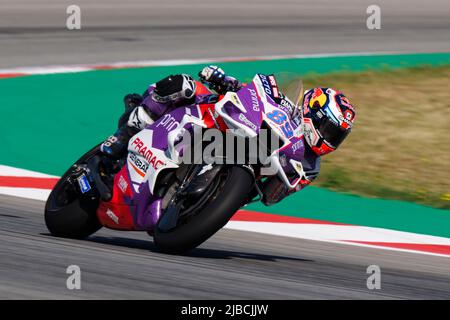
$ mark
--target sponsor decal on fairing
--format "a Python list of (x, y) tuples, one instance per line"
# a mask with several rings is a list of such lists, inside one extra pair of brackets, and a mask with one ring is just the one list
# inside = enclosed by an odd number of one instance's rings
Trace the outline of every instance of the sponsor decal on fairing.
[(106, 212), (106, 215), (113, 221), (118, 225), (119, 223), (119, 217), (116, 215), (115, 214), (112, 210), (108, 208)]
[(119, 179), (118, 185), (121, 191), (125, 194), (127, 190), (128, 186), (128, 183), (122, 175), (121, 175)]
[(138, 154), (142, 155), (149, 164), (155, 169), (160, 169), (158, 168), (165, 165), (164, 161), (160, 160), (154, 153), (150, 147), (146, 146), (142, 140), (138, 137), (136, 137), (131, 144), (132, 148), (136, 150)]

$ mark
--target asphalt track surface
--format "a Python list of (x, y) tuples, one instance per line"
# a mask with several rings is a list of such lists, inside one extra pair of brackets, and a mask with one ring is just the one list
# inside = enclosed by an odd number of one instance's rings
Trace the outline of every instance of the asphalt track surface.
[[(44, 202), (0, 196), (0, 299), (194, 299), (450, 299), (450, 259), (441, 257), (391, 251), (264, 235), (257, 233), (223, 230), (200, 247), (183, 256), (164, 255), (155, 251), (151, 238), (141, 232), (120, 232), (103, 229), (86, 240), (71, 240), (49, 236), (43, 218)], [(66, 285), (66, 268), (70, 265), (78, 265), (81, 270), (81, 290), (67, 290)], [(367, 267), (374, 264), (381, 268), (381, 290), (367, 290)]]
[[(198, 0), (126, 0), (103, 0), (99, 1), (81, 0), (63, 0), (59, 1), (39, 0), (0, 0), (0, 68), (65, 64), (93, 63), (144, 60), (254, 56), (269, 55), (350, 52), (373, 52), (388, 51), (417, 52), (450, 51), (450, 0), (432, 0), (424, 2), (420, 0), (384, 0), (374, 1), (381, 7), (381, 30), (368, 30), (366, 26), (367, 8), (374, 0), (316, 0), (312, 1), (280, 0), (228, 0), (224, 1)], [(81, 9), (81, 30), (66, 30), (66, 7), (71, 4), (78, 4)]]

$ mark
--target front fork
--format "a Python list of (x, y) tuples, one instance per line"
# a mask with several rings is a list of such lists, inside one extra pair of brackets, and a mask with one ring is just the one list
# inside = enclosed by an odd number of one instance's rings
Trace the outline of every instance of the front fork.
[(199, 198), (207, 189), (212, 183), (223, 168), (223, 165), (192, 165), (184, 176), (178, 189), (170, 200), (166, 210), (160, 219), (158, 223), (159, 228), (163, 231), (168, 231), (176, 227), (180, 216), (183, 205), (187, 198), (193, 198), (191, 197)]

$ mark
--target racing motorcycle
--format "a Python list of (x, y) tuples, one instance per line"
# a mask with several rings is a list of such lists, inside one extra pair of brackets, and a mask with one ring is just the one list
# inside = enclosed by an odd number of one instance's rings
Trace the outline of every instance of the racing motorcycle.
[[(145, 231), (153, 238), (156, 248), (163, 252), (179, 254), (193, 249), (208, 239), (224, 226), (240, 208), (253, 201), (258, 201), (261, 196), (261, 183), (269, 175), (277, 174), (289, 188), (295, 188), (304, 176), (301, 160), (304, 152), (304, 148), (300, 123), (293, 121), (286, 106), (275, 102), (280, 93), (275, 75), (256, 74), (252, 81), (236, 92), (228, 92), (214, 100), (174, 109), (132, 137), (129, 142), (127, 156), (118, 160), (112, 160), (100, 152), (99, 145), (95, 146), (70, 167), (57, 183), (50, 194), (45, 207), (45, 223), (52, 235), (78, 239), (85, 238), (104, 227), (117, 230)], [(266, 158), (262, 161), (249, 161), (252, 155), (243, 163), (188, 163), (180, 160), (185, 146), (180, 136), (193, 133), (196, 128), (213, 128), (247, 139), (255, 139), (265, 130), (278, 141), (274, 149), (270, 143), (260, 143), (259, 147), (265, 150)], [(302, 95), (302, 87), (300, 81), (293, 85), (295, 93), (295, 105), (299, 105)], [(262, 169), (269, 167), (276, 169), (271, 171)]]

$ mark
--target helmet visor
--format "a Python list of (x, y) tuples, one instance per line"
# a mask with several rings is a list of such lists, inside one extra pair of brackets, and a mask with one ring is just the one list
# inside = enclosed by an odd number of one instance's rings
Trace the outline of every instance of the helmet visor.
[(332, 146), (336, 148), (340, 145), (345, 138), (346, 138), (350, 131), (350, 129), (345, 129), (341, 127), (331, 120), (327, 118), (323, 118), (319, 126), (318, 130), (322, 137)]

